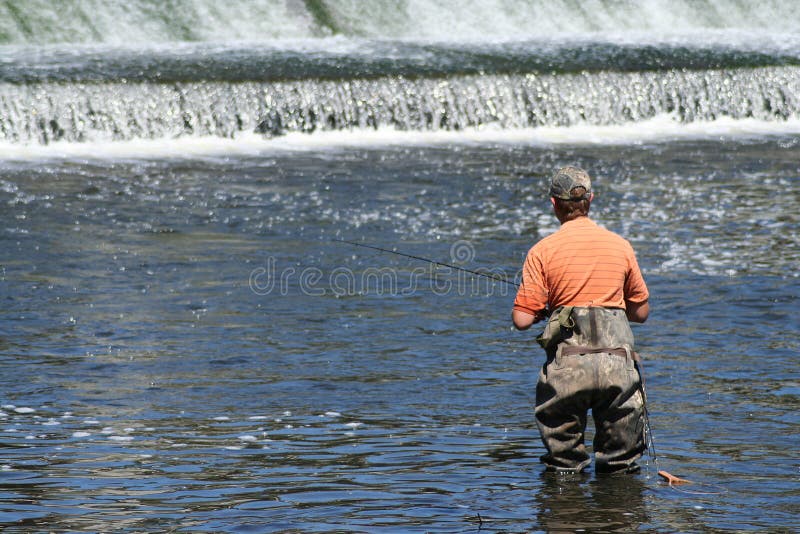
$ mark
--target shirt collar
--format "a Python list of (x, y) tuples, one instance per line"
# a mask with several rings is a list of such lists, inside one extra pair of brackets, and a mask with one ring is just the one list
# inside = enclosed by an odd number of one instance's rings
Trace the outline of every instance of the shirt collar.
[(561, 228), (574, 228), (591, 227), (596, 226), (596, 223), (587, 216), (582, 216), (572, 220), (561, 224)]

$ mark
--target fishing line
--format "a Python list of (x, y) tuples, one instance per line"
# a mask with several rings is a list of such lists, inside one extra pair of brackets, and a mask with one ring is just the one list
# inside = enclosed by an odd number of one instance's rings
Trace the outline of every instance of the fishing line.
[(640, 378), (640, 391), (642, 395), (643, 407), (643, 414), (646, 436), (646, 446), (650, 455), (652, 458), (658, 472), (660, 472), (658, 462), (650, 421), (644, 375), (642, 365), (640, 361), (634, 361), (635, 365)]
[(482, 272), (461, 267), (447, 263), (433, 260), (419, 256), (405, 253), (372, 245), (361, 243), (340, 239), (333, 239), (333, 241), (371, 249), (401, 256), (421, 261), (440, 266), (446, 267), (471, 274), (477, 276), (481, 276), (505, 283), (514, 287), (519, 287), (519, 284), (506, 278), (493, 273)]
[[(643, 404), (643, 414), (646, 436), (646, 445), (655, 465), (658, 476), (662, 477), (667, 483), (670, 488), (679, 492), (696, 495), (718, 495), (727, 493), (727, 489), (712, 485), (693, 482), (693, 481), (678, 477), (660, 468), (656, 452), (652, 429), (650, 421), (644, 374), (641, 362), (636, 361), (636, 367), (640, 377), (640, 390), (642, 394)], [(698, 486), (706, 488), (712, 488), (716, 491), (700, 491), (679, 487), (686, 485)]]

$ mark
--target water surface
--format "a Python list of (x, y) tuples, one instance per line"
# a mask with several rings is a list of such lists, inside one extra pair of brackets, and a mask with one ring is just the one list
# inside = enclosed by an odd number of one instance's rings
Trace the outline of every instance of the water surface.
[[(232, 158), (8, 162), (2, 170), (3, 286), (2, 339), (3, 525), (8, 529), (233, 531), (332, 530), (468, 531), (633, 530), (671, 532), (790, 529), (797, 502), (797, 457), (790, 451), (798, 428), (797, 319), (797, 144), (789, 137), (746, 142), (667, 143), (643, 147), (541, 147), (516, 145), (356, 148)], [(557, 227), (543, 196), (549, 171), (565, 161), (583, 165), (596, 173), (595, 219), (632, 240), (652, 293), (652, 319), (634, 329), (645, 363), (658, 466), (726, 492), (722, 495), (685, 495), (658, 483), (652, 459), (634, 477), (560, 479), (543, 474), (537, 457), (543, 453), (532, 414), (533, 387), (542, 357), (530, 334), (510, 329), (511, 288), (435, 269), (417, 261), (337, 243), (332, 238), (351, 239), (515, 277), (528, 246)]]

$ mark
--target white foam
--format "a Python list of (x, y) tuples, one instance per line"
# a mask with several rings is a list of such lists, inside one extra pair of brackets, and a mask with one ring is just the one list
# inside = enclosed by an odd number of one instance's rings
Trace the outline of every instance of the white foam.
[(77, 432), (73, 432), (72, 437), (76, 438), (80, 438), (87, 437), (91, 436), (91, 433), (83, 431), (75, 431)]
[[(764, 3), (751, 3), (728, 0), (717, 0), (714, 10), (704, 3), (687, 0), (649, 0), (645, 2), (575, 2), (563, 1), (531, 2), (510, 2), (503, 0), (414, 0), (405, 4), (405, 17), (396, 17), (389, 22), (377, 17), (360, 20), (360, 31), (372, 36), (389, 35), (407, 39), (411, 38), (453, 42), (501, 42), (534, 36), (585, 35), (637, 33), (651, 39), (684, 34), (696, 34), (703, 36), (722, 28), (726, 31), (743, 31), (765, 34), (769, 28), (775, 33), (795, 31), (792, 24), (798, 13), (798, 7), (790, 2)], [(343, 9), (342, 15), (347, 16), (346, 8), (338, 6), (334, 13)]]
[(17, 413), (21, 414), (25, 414), (34, 413), (36, 410), (32, 408), (28, 407), (15, 407), (14, 410)]
[[(564, 127), (546, 127), (515, 129), (503, 129), (492, 126), (456, 131), (399, 131), (393, 128), (363, 129), (344, 131), (316, 132), (312, 134), (290, 133), (282, 137), (270, 139), (254, 133), (242, 134), (233, 139), (212, 137), (186, 137), (175, 139), (136, 140), (115, 142), (55, 143), (48, 145), (22, 145), (0, 142), (0, 161), (140, 159), (213, 159), (234, 156), (258, 156), (275, 153), (333, 150), (345, 148), (377, 148), (395, 146), (466, 145), (493, 143), (538, 146), (567, 145), (636, 145), (684, 140), (730, 140), (800, 134), (800, 118), (778, 121), (721, 118), (714, 121), (684, 124), (671, 115), (663, 114), (646, 121), (606, 126), (586, 124)], [(6, 405), (4, 409), (17, 409), (12, 405)], [(222, 415), (214, 420), (224, 420)]]
[[(369, 38), (412, 39), (433, 39), (441, 41), (495, 41), (545, 35), (639, 31), (654, 36), (674, 33), (676, 29), (705, 33), (721, 28), (742, 29), (759, 33), (794, 32), (800, 10), (794, 1), (744, 2), (737, 0), (715, 0), (711, 3), (688, 0), (649, 0), (637, 2), (614, 2), (553, 0), (530, 2), (511, 2), (507, 0), (408, 0), (401, 2), (361, 2), (351, 1), (325, 2), (325, 10), (343, 35), (362, 35)], [(170, 44), (180, 53), (188, 44), (179, 42), (186, 28), (191, 28), (191, 40), (203, 43), (229, 43), (239, 41), (258, 43), (276, 43), (303, 39), (330, 42), (332, 38), (318, 39), (334, 32), (324, 24), (320, 25), (314, 12), (302, 2), (235, 0), (193, 0), (188, 8), (169, 8), (167, 2), (91, 2), (91, 23), (78, 15), (83, 10), (65, 10), (60, 2), (20, 2), (21, 15), (27, 22), (26, 26), (11, 23), (4, 26), (8, 41), (16, 44), (85, 42), (89, 45), (71, 44), (65, 48), (108, 46), (165, 47)], [(52, 48), (63, 53), (65, 45), (61, 44)], [(59, 24), (45, 24), (41, 22), (53, 20)]]

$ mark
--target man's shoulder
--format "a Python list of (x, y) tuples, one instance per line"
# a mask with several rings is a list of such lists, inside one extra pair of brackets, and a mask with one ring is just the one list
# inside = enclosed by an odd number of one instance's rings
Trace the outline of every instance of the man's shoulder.
[(609, 229), (604, 226), (593, 221), (593, 225), (592, 228), (586, 230), (592, 232), (592, 236), (596, 236), (628, 246), (630, 246), (630, 242), (625, 238), (621, 235)]
[(586, 245), (603, 243), (614, 246), (632, 250), (632, 246), (628, 240), (619, 234), (603, 226), (592, 219), (583, 217), (561, 225), (559, 229), (554, 232), (543, 237), (530, 248), (529, 253), (541, 252), (555, 248), (559, 248), (567, 242), (582, 246)]
[(565, 242), (569, 242), (592, 248), (602, 245), (620, 249), (632, 249), (630, 242), (621, 235), (607, 228), (601, 224), (587, 217), (575, 220), (563, 225), (560, 230), (543, 239), (548, 241), (545, 246), (555, 246), (560, 245)]
[(562, 227), (551, 233), (545, 236), (540, 239), (530, 248), (529, 253), (540, 252), (546, 250), (559, 242), (563, 238)]
[(600, 234), (605, 236), (610, 239), (621, 241), (628, 242), (628, 240), (618, 233), (598, 224), (596, 226), (597, 230), (596, 231)]

